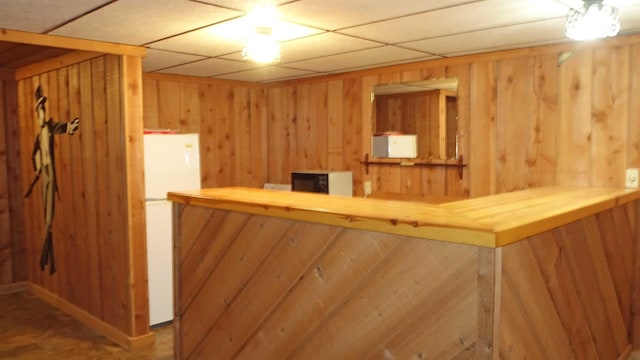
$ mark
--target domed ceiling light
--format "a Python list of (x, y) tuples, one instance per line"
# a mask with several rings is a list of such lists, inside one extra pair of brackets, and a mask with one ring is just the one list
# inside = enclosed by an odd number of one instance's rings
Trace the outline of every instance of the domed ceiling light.
[(567, 15), (566, 22), (566, 35), (573, 40), (590, 40), (608, 37), (617, 35), (620, 29), (619, 9), (611, 5), (603, 3), (603, 0), (584, 0), (582, 7), (578, 9), (572, 8)]
[(280, 60), (280, 44), (276, 35), (275, 30), (279, 23), (279, 20), (275, 6), (265, 4), (255, 7), (247, 16), (247, 33), (245, 39), (245, 46), (242, 52), (243, 58), (261, 63), (268, 63), (275, 62)]

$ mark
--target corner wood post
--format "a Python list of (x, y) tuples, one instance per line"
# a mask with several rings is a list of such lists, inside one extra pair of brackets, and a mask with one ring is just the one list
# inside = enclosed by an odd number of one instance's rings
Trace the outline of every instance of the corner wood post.
[(499, 338), (498, 333), (500, 309), (501, 285), (502, 263), (502, 248), (492, 248), (478, 247), (478, 288), (477, 335), (476, 354), (475, 358), (481, 360), (499, 360)]

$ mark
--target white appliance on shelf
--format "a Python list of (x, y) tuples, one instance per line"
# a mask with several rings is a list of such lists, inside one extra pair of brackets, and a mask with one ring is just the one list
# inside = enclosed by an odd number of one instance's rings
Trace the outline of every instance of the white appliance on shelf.
[(173, 252), (172, 203), (166, 199), (168, 192), (201, 189), (200, 175), (199, 134), (152, 133), (144, 135), (144, 167), (145, 189), (147, 256), (150, 325), (156, 325), (173, 320), (174, 313), (173, 306)]

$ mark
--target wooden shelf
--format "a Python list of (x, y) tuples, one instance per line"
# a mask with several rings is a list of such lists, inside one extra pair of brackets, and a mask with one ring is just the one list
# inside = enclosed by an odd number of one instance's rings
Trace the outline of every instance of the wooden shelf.
[(461, 180), (463, 177), (463, 168), (467, 166), (467, 165), (463, 163), (463, 157), (464, 156), (460, 155), (455, 163), (448, 162), (448, 160), (443, 160), (444, 162), (411, 161), (409, 160), (386, 160), (369, 161), (369, 154), (367, 153), (361, 163), (365, 166), (365, 172), (368, 176), (369, 172), (369, 166), (372, 165), (404, 166), (412, 166), (435, 167), (453, 167), (458, 168), (458, 175)]

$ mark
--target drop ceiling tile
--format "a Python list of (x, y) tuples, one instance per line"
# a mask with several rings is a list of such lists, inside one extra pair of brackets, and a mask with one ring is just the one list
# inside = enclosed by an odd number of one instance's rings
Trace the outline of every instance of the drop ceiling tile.
[(88, 0), (80, 2), (76, 0), (2, 0), (1, 7), (0, 28), (32, 32), (37, 33), (44, 33), (53, 29), (69, 20), (77, 17), (103, 5), (110, 2), (110, 0)]
[(330, 56), (295, 62), (286, 64), (289, 67), (318, 72), (334, 73), (343, 71), (347, 69), (378, 66), (383, 64), (412, 61), (414, 59), (435, 58), (423, 52), (392, 46), (384, 46), (375, 48), (368, 49)]
[(281, 80), (302, 77), (312, 76), (317, 75), (313, 72), (276, 66), (271, 66), (267, 67), (263, 67), (251, 70), (227, 74), (216, 76), (216, 78), (220, 78), (230, 80), (260, 82), (264, 82)]
[(509, 46), (514, 47), (522, 47), (534, 44), (567, 41), (565, 34), (565, 18), (561, 18), (516, 25), (440, 37), (398, 44), (411, 49), (447, 56), (456, 53), (480, 52), (490, 48), (497, 48)]
[(382, 46), (384, 44), (331, 32), (324, 33), (281, 43), (281, 63), (285, 63), (307, 59), (343, 53)]
[[(382, 46), (383, 44), (340, 34), (329, 32), (319, 34), (292, 40), (281, 43), (281, 57), (280, 64), (284, 64), (296, 61), (320, 57), (349, 52), (351, 51)], [(228, 59), (242, 60), (242, 56), (241, 51), (221, 57)]]
[(253, 69), (264, 65), (248, 62), (242, 62), (230, 60), (214, 58), (211, 58), (164, 69), (157, 72), (164, 73), (181, 75), (209, 77), (223, 74)]
[(133, 1), (116, 1), (96, 11), (78, 19), (52, 32), (51, 34), (135, 45), (141, 45), (179, 33), (205, 26), (241, 15), (241, 12), (185, 0), (137, 0)]
[[(231, 9), (240, 10), (246, 12), (250, 11), (255, 6), (264, 2), (263, 0), (198, 0), (201, 2), (210, 4)], [(292, 0), (272, 0), (268, 3), (275, 5), (279, 5), (290, 1)]]
[(461, 33), (540, 20), (542, 19), (564, 17), (566, 13), (566, 6), (554, 0), (484, 0), (457, 7), (452, 7), (397, 19), (341, 30), (339, 32), (365, 38), (393, 44)]
[(391, 1), (351, 0), (299, 0), (279, 7), (279, 11), (283, 19), (306, 25), (329, 30), (333, 30), (360, 25), (386, 19), (413, 14), (426, 11), (448, 7), (459, 4), (473, 2), (473, 0), (440, 0), (436, 1), (414, 0)]
[(214, 25), (179, 35), (163, 40), (151, 43), (148, 47), (154, 49), (165, 50), (197, 55), (208, 56), (212, 57), (239, 51), (243, 48), (242, 41), (237, 39), (225, 36), (223, 31), (220, 31), (220, 25)]
[(143, 71), (150, 72), (171, 67), (204, 59), (204, 57), (173, 52), (151, 49), (147, 49), (146, 55), (142, 60)]
[(620, 8), (621, 33), (628, 33), (632, 32), (637, 33), (640, 28), (640, 1), (637, 1), (638, 3), (634, 5), (630, 5), (624, 8)]
[[(244, 45), (244, 41), (247, 27), (246, 17), (242, 17), (213, 25), (160, 41), (149, 44), (149, 47), (157, 49), (169, 50), (186, 53), (213, 57), (241, 51)], [(321, 32), (320, 30), (289, 23), (285, 23), (274, 33), (282, 41), (286, 41), (298, 36), (307, 36)]]

